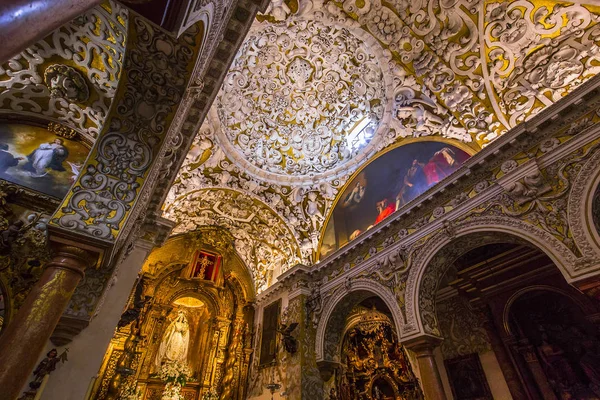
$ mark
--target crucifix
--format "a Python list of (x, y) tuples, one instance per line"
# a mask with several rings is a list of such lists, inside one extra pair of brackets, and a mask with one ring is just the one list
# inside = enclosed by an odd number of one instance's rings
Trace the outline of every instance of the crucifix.
[(194, 276), (196, 276), (204, 279), (206, 268), (213, 265), (214, 263), (213, 261), (208, 258), (206, 254), (204, 254), (199, 258), (197, 262), (196, 271), (199, 267), (200, 268), (199, 272)]
[(216, 254), (201, 250), (197, 250), (194, 255), (190, 263), (190, 266), (187, 273), (187, 278), (194, 278), (198, 279), (216, 281), (218, 277), (221, 257)]

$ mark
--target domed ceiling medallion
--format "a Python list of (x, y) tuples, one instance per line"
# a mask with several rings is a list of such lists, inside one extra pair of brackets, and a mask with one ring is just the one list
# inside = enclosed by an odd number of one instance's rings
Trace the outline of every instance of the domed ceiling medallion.
[(217, 102), (219, 119), (224, 139), (232, 145), (238, 156), (252, 165), (256, 171), (298, 177), (323, 174), (343, 165), (361, 153), (374, 136), (384, 114), (387, 101), (384, 72), (377, 56), (370, 50), (370, 46), (347, 29), (324, 24), (315, 20), (291, 20), (284, 23), (267, 25), (250, 33), (226, 77)]

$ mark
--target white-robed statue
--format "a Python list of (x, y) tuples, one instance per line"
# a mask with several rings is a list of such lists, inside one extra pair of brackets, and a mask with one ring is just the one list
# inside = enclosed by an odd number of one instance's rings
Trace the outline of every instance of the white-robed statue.
[(189, 325), (184, 312), (180, 310), (176, 319), (171, 322), (164, 335), (156, 357), (155, 363), (157, 371), (159, 371), (163, 363), (169, 361), (178, 362), (186, 366), (189, 341)]
[(32, 177), (43, 177), (48, 173), (48, 169), (59, 171), (65, 171), (63, 163), (68, 157), (69, 153), (62, 139), (56, 138), (53, 142), (41, 144), (37, 149), (27, 156), (27, 162), (23, 167), (25, 170), (30, 172)]

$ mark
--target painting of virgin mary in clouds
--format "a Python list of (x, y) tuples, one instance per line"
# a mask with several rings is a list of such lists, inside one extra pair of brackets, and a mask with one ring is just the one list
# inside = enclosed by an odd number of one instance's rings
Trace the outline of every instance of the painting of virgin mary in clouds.
[(321, 257), (325, 256), (377, 225), (459, 168), (470, 156), (464, 151), (447, 143), (428, 141), (421, 141), (404, 145), (385, 153), (366, 166), (347, 186), (339, 198), (326, 227), (321, 246)]
[(71, 185), (76, 179), (88, 153), (89, 149), (80, 142), (64, 139), (41, 127), (17, 124), (0, 124), (0, 178), (58, 198), (64, 197)]

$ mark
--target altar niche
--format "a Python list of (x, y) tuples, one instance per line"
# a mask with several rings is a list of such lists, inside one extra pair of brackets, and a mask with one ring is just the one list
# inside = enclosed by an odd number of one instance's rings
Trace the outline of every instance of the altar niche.
[[(92, 400), (117, 400), (123, 397), (124, 389), (130, 389), (130, 393), (139, 393), (137, 400), (154, 400), (177, 397), (170, 378), (172, 375), (185, 376), (185, 384), (180, 384), (179, 393), (186, 399), (218, 398), (240, 400), (245, 398), (247, 376), (250, 359), (254, 316), (252, 284), (250, 273), (229, 244), (234, 241), (226, 232), (208, 227), (200, 231), (170, 238), (164, 245), (151, 253), (142, 270), (143, 286), (133, 293), (132, 309), (123, 315), (135, 315), (119, 325), (107, 351), (92, 392)], [(129, 341), (135, 344), (129, 351), (126, 345)], [(129, 354), (129, 360), (125, 360), (124, 354)]]
[(340, 372), (336, 378), (337, 393), (340, 400), (419, 400), (424, 398), (418, 382), (404, 348), (399, 342), (390, 317), (376, 308), (373, 301), (367, 300), (353, 310), (347, 320), (340, 358), (341, 364)]

